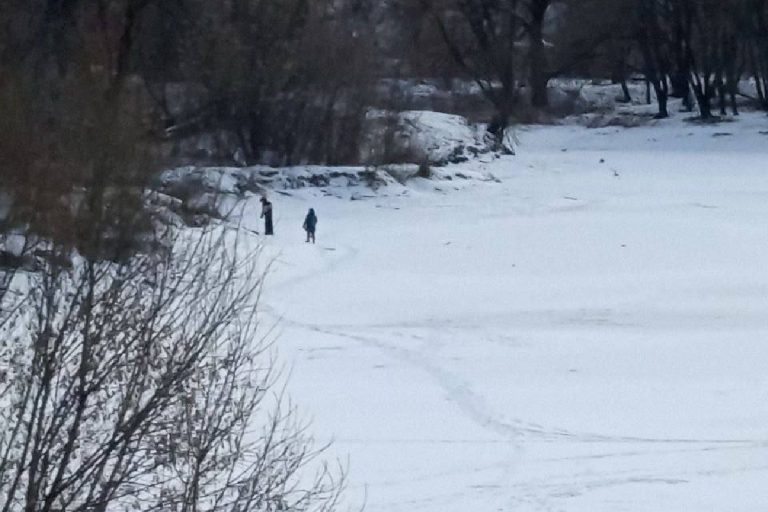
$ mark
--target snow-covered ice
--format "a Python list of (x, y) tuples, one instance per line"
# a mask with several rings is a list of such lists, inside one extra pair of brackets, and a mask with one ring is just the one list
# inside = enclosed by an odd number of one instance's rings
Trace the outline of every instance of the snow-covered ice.
[[(293, 368), (289, 390), (321, 439), (336, 439), (331, 454), (350, 461), (349, 505), (365, 503), (368, 512), (563, 511), (754, 511), (768, 509), (768, 183), (768, 119), (749, 114), (738, 122), (706, 127), (665, 120), (650, 128), (589, 130), (570, 126), (519, 129), (518, 156), (462, 163), (469, 170), (491, 172), (501, 183), (471, 181), (415, 182), (407, 194), (350, 201), (324, 195), (321, 189), (298, 189), (289, 196), (275, 194), (276, 236), (265, 241), (267, 252), (276, 258), (264, 297), (265, 320), (279, 325), (279, 350)], [(302, 218), (310, 206), (319, 216), (316, 246), (303, 243)], [(245, 223), (258, 230), (258, 206), (253, 200)]]

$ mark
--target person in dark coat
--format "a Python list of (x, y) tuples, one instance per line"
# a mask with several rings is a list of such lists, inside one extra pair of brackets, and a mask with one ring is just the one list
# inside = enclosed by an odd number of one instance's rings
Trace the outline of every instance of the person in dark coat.
[(303, 226), (307, 234), (307, 238), (306, 240), (307, 244), (311, 240), (314, 245), (315, 241), (315, 233), (317, 222), (317, 217), (314, 211), (311, 207), (305, 218)]
[(272, 204), (266, 197), (262, 197), (261, 200), (262, 205), (262, 209), (261, 218), (265, 218), (265, 235), (273, 235), (273, 211)]

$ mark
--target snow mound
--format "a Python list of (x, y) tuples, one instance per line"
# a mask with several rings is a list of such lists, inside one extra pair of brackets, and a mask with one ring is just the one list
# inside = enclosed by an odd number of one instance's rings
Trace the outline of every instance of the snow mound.
[(485, 131), (479, 127), (472, 125), (462, 116), (429, 111), (410, 110), (396, 113), (378, 110), (370, 110), (366, 117), (367, 127), (361, 149), (360, 161), (370, 164), (385, 163), (425, 163), (437, 166), (464, 162), (481, 154), (490, 152), (491, 148), (485, 137)]

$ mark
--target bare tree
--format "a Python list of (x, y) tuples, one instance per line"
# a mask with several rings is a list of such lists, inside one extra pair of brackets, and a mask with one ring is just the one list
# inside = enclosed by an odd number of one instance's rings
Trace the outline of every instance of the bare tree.
[(533, 106), (542, 108), (548, 106), (547, 88), (549, 80), (549, 68), (544, 36), (544, 28), (545, 16), (552, 3), (552, 0), (528, 0), (525, 4), (524, 10), (525, 14), (523, 25), (528, 35), (528, 64), (529, 82), (531, 89), (531, 102)]
[[(211, 9), (207, 1), (187, 0), (193, 7), (183, 39), (181, 54), (183, 77), (186, 82), (202, 84), (204, 91), (201, 109), (183, 115), (173, 123), (188, 133), (203, 132), (213, 126), (233, 134), (248, 163), (264, 162), (290, 165), (302, 159), (344, 161), (349, 155), (333, 155), (344, 146), (356, 154), (357, 137), (364, 109), (359, 101), (366, 94), (369, 53), (372, 41), (361, 28), (364, 18), (356, 12), (354, 2), (325, 0), (314, 2), (303, 0), (234, 0)], [(344, 143), (328, 144), (344, 138), (349, 133)]]
[(664, 9), (666, 5), (656, 0), (638, 0), (639, 18), (639, 41), (644, 63), (644, 71), (646, 79), (653, 87), (655, 92), (658, 106), (658, 118), (666, 118), (669, 114), (668, 109), (669, 87), (668, 77), (672, 71), (671, 53), (669, 37), (669, 32), (666, 27), (668, 16)]
[(5, 296), (2, 306), (0, 365), (0, 508), (3, 512), (68, 510), (287, 511), (328, 511), (335, 505), (342, 484), (340, 474), (314, 461), (318, 453), (292, 407), (284, 401), (267, 341), (257, 333), (257, 307), (262, 275), (251, 253), (244, 253), (237, 239), (215, 231), (179, 236), (168, 253), (137, 255), (122, 264), (76, 257), (71, 268), (45, 263), (40, 271), (15, 277), (15, 294)]
[(763, 109), (768, 111), (768, 0), (748, 0), (742, 11), (743, 24), (746, 28), (745, 58), (748, 63), (749, 70), (754, 80), (759, 103)]
[(494, 108), (495, 114), (487, 129), (493, 136), (499, 149), (505, 149), (504, 139), (505, 131), (511, 123), (514, 112), (519, 100), (519, 76), (523, 55), (521, 41), (524, 36), (524, 31), (520, 0), (493, 1), (479, 0), (418, 0), (429, 17), (435, 24), (442, 39), (459, 68), (477, 84), (486, 99)]

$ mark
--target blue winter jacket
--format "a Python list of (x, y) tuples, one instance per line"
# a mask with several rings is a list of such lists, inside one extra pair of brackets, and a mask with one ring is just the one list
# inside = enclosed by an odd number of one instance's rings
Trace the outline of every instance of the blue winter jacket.
[(305, 219), (304, 224), (304, 228), (308, 231), (315, 231), (317, 223), (317, 218), (315, 214), (313, 209), (310, 209)]

